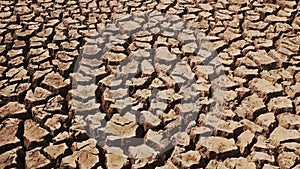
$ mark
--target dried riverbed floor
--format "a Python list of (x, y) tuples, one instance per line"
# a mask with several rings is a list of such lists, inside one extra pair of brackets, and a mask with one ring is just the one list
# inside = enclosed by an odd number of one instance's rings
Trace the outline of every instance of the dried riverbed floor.
[[(253, 169), (257, 168), (270, 169), (300, 169), (300, 163), (300, 12), (300, 2), (289, 0), (258, 1), (250, 0), (215, 0), (211, 1), (193, 0), (156, 0), (135, 1), (117, 0), (107, 1), (85, 0), (58, 0), (54, 2), (50, 0), (1, 0), (0, 5), (0, 160), (0, 168), (109, 168), (154, 168), (158, 169), (191, 168)], [(88, 81), (90, 72), (83, 68), (78, 74), (73, 71), (81, 48), (89, 37), (97, 34), (97, 29), (128, 14), (152, 10), (178, 16), (183, 19), (192, 21), (197, 28), (205, 33), (220, 57), (227, 79), (224, 87), (226, 91), (226, 103), (218, 125), (203, 142), (198, 136), (209, 130), (200, 121), (205, 117), (205, 108), (210, 104), (208, 100), (201, 102), (202, 114), (188, 133), (178, 133), (173, 137), (177, 145), (159, 158), (129, 158), (117, 155), (109, 148), (105, 150), (91, 139), (83, 128), (91, 131), (101, 124), (101, 120), (110, 120), (110, 127), (125, 131), (128, 137), (142, 132), (148, 139), (159, 134), (158, 130), (176, 125), (176, 110), (185, 106), (175, 101), (181, 98), (172, 91), (176, 83), (165, 74), (156, 72), (156, 76), (137, 77), (132, 86), (137, 89), (133, 96), (144, 102), (149, 96), (149, 87), (163, 89), (160, 96), (172, 100), (171, 104), (158, 103), (154, 106), (168, 111), (162, 113), (162, 117), (144, 112), (141, 116), (145, 119), (152, 119), (139, 126), (135, 126), (112, 111), (108, 90), (105, 86), (109, 76), (115, 69), (115, 65), (123, 60), (128, 52), (141, 48), (157, 48), (162, 55), (171, 53), (180, 56), (182, 61), (187, 61), (193, 69), (202, 97), (208, 97), (210, 85), (206, 83), (209, 72), (202, 72), (201, 58), (196, 56), (187, 56), (191, 53), (190, 48), (182, 46), (177, 39), (155, 36), (143, 33), (120, 46), (115, 46), (112, 52), (107, 54), (105, 61), (81, 60), (83, 67), (98, 68), (94, 75), (97, 85), (86, 88), (81, 93), (72, 89), (72, 80), (83, 75), (78, 84)], [(75, 118), (74, 109), (88, 101), (95, 91), (99, 104), (90, 103), (86, 111), (100, 110), (106, 113), (105, 117), (100, 115), (85, 117), (83, 112), (77, 116), (90, 119), (88, 124), (83, 124)], [(148, 68), (145, 60), (143, 74), (152, 74), (154, 70)], [(167, 61), (171, 57), (165, 58), (160, 59)], [(106, 67), (100, 67), (104, 62)], [(158, 142), (158, 146), (164, 146)]]

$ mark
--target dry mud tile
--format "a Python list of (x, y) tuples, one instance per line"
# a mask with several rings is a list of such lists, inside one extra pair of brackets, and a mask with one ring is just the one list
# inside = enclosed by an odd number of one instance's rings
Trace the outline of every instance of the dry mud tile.
[(291, 82), (292, 83), (294, 82), (293, 77), (294, 79), (293, 75), (294, 74), (290, 71), (284, 68), (280, 68), (281, 69), (277, 69), (275, 72), (274, 70), (274, 73), (278, 73), (281, 77), (283, 81)]
[(106, 114), (104, 113), (95, 113), (97, 114), (87, 115), (87, 116), (85, 120), (87, 122), (89, 134), (90, 137), (97, 137), (98, 133), (98, 129), (102, 127), (104, 123), (105, 125), (106, 121), (106, 118), (105, 120)]
[(7, 78), (9, 78), (9, 83), (12, 84), (17, 82), (21, 83), (22, 82), (29, 82), (30, 78), (31, 77), (27, 76), (27, 70), (22, 67), (18, 67), (20, 68), (11, 68), (7, 71), (5, 75), (6, 75)]
[(171, 159), (172, 163), (179, 167), (180, 168), (189, 168), (194, 167), (198, 165), (199, 165), (201, 158), (200, 152), (198, 151), (187, 151), (189, 152), (181, 153), (174, 155)]
[(28, 29), (26, 30), (17, 30), (14, 32), (14, 36), (15, 36), (19, 39), (27, 39), (33, 35), (35, 31), (33, 30)]
[(218, 56), (220, 60), (221, 63), (227, 67), (228, 67), (232, 66), (234, 62), (232, 58), (230, 57), (228, 53), (220, 53)]
[(53, 31), (53, 28), (45, 28), (43, 29), (35, 35), (38, 35), (36, 36), (43, 37), (47, 37), (51, 35)]
[(75, 50), (78, 48), (79, 42), (75, 40), (72, 40), (69, 42), (66, 41), (61, 43), (60, 46), (62, 50), (70, 51)]
[(227, 50), (229, 55), (232, 59), (236, 59), (237, 57), (237, 59), (241, 57), (243, 57), (243, 55), (241, 49), (237, 48), (230, 48)]
[(277, 96), (280, 96), (283, 91), (283, 89), (281, 85), (280, 84), (276, 84), (274, 85), (273, 83), (268, 81), (264, 79), (255, 78), (249, 82), (249, 86), (252, 91), (257, 93), (259, 97), (267, 99), (270, 99)]
[(290, 24), (284, 23), (276, 23), (275, 25), (275, 29), (277, 33), (287, 33), (291, 31), (292, 30), (292, 26)]
[(166, 87), (165, 83), (160, 79), (159, 78), (155, 78), (152, 82), (150, 86), (149, 85), (149, 89), (153, 89), (164, 88)]
[(190, 140), (189, 135), (185, 132), (177, 132), (177, 133), (172, 135), (170, 138), (171, 141), (173, 145), (177, 145), (183, 147), (185, 147), (189, 145), (190, 144)]
[(134, 137), (136, 133), (138, 126), (135, 122), (123, 116), (116, 114), (114, 114), (110, 120), (106, 125), (104, 129), (104, 132), (107, 133), (111, 133), (118, 136), (125, 137)]
[(199, 65), (195, 67), (193, 71), (194, 71), (197, 77), (200, 78), (208, 79), (210, 75), (211, 76), (214, 72), (214, 68), (211, 66)]
[(151, 49), (151, 44), (144, 42), (135, 41), (131, 43), (128, 48), (130, 51), (135, 51), (139, 49)]
[(48, 39), (45, 37), (40, 37), (35, 36), (31, 37), (29, 41), (31, 47), (32, 43), (37, 42), (46, 43), (44, 42)]
[(25, 110), (25, 105), (21, 104), (17, 102), (10, 102), (0, 108), (0, 113), (1, 111), (0, 118), (1, 120), (8, 117), (15, 118), (25, 119), (29, 117), (30, 116), (26, 109)]
[(8, 63), (8, 67), (18, 67), (22, 65), (25, 60), (26, 59), (22, 56), (17, 56), (19, 57), (9, 59)]
[(256, 48), (259, 49), (268, 49), (272, 47), (273, 46), (273, 42), (274, 41), (263, 38), (257, 38), (259, 39), (255, 39), (254, 42)]
[(98, 110), (99, 112), (99, 107), (102, 106), (98, 103), (94, 103), (96, 102), (93, 100), (89, 100), (88, 102), (84, 102), (73, 99), (72, 99), (68, 101), (68, 105), (70, 106), (70, 111), (74, 111), (77, 115), (84, 115), (93, 114), (97, 112)]
[(72, 144), (72, 148), (73, 154), (69, 156), (67, 156), (62, 159), (60, 167), (63, 168), (75, 168), (79, 167), (80, 168), (84, 168), (89, 169), (93, 167), (99, 162), (99, 158), (98, 155), (99, 151), (96, 147), (96, 146), (95, 142), (91, 140), (86, 140), (88, 141), (79, 142), (75, 142)]
[(172, 109), (167, 113), (162, 115), (163, 117), (163, 121), (165, 125), (168, 123), (177, 119), (181, 117), (180, 116), (177, 112)]
[[(107, 113), (111, 113), (110, 105), (114, 108), (118, 108), (118, 106), (127, 106), (127, 104), (119, 104), (122, 102), (115, 101), (115, 100), (118, 95), (114, 97), (113, 94), (113, 93), (109, 88), (105, 88), (105, 89), (101, 95), (101, 105), (102, 109), (106, 111)], [(112, 105), (110, 104), (114, 103), (114, 105)]]
[(230, 76), (227, 76), (226, 80), (225, 78), (225, 84), (224, 85), (226, 86), (222, 86), (229, 90), (233, 90), (238, 87), (241, 86), (234, 78), (235, 77)]
[(70, 79), (65, 79), (58, 73), (52, 72), (47, 74), (42, 82), (42, 86), (43, 85), (48, 89), (53, 92), (57, 94), (59, 93), (63, 95), (65, 95), (68, 88), (70, 84)]
[(242, 49), (242, 54), (245, 55), (249, 52), (252, 51), (256, 51), (255, 47), (251, 45), (247, 46), (246, 47)]
[(266, 17), (265, 20), (267, 22), (272, 23), (279, 22), (283, 22), (283, 23), (288, 21), (288, 18), (286, 17), (282, 17), (274, 15), (270, 15)]
[[(80, 54), (78, 50), (72, 50), (68, 51), (58, 51), (56, 54), (57, 59), (58, 59), (63, 62), (67, 62), (76, 60), (76, 59), (79, 55)], [(93, 63), (96, 64), (97, 64), (97, 62)]]
[(59, 95), (57, 95), (53, 97), (48, 100), (44, 108), (45, 111), (50, 112), (52, 113), (57, 112), (63, 113), (63, 107), (65, 103), (65, 99)]
[[(207, 97), (209, 94), (211, 88), (211, 84), (207, 84), (204, 83), (200, 84), (196, 84), (191, 86), (195, 89), (194, 90), (199, 92), (199, 97)], [(182, 96), (176, 93), (177, 94), (173, 94), (173, 97), (174, 101), (178, 100), (182, 98)], [(182, 84), (185, 83), (184, 79), (182, 83)], [(230, 94), (229, 92), (228, 94)]]
[(49, 43), (48, 42), (47, 47), (49, 50), (49, 52), (51, 56), (55, 56), (59, 49), (59, 47), (54, 43)]
[(143, 73), (143, 75), (150, 75), (155, 72), (154, 68), (151, 63), (150, 60), (143, 60), (141, 64), (141, 69)]
[(61, 133), (58, 133), (54, 138), (53, 136), (52, 140), (54, 144), (59, 144), (65, 142), (65, 143), (69, 143), (72, 139), (71, 135), (72, 136), (73, 135), (69, 132), (65, 131)]
[(128, 148), (129, 156), (131, 157), (130, 161), (131, 159), (132, 168), (139, 168), (144, 167), (153, 163), (155, 158), (158, 154), (154, 149), (144, 144), (140, 145), (135, 147), (131, 146)]
[(249, 130), (254, 133), (259, 133), (259, 134), (263, 133), (263, 129), (262, 127), (247, 119), (244, 119), (240, 121), (241, 124), (245, 126), (245, 128)]
[(41, 152), (41, 148), (35, 148), (35, 149), (28, 151), (26, 151), (25, 162), (25, 167), (26, 169), (35, 168), (50, 168), (51, 164), (50, 160), (47, 159)]
[(299, 96), (300, 96), (300, 83), (296, 82), (294, 85), (286, 87), (285, 90), (285, 91), (288, 95), (290, 98), (295, 98)]
[(82, 34), (81, 36), (75, 28), (73, 28), (69, 30), (68, 35), (70, 39), (72, 39), (76, 40), (82, 38)]
[[(241, 58), (237, 58), (235, 66), (236, 64), (237, 68), (235, 69), (237, 69), (242, 66), (244, 66), (249, 69), (250, 72), (252, 69), (257, 71), (258, 66), (257, 65), (254, 61), (247, 57), (243, 57)], [(245, 69), (244, 67), (243, 69)], [(241, 73), (242, 75), (242, 72)]]
[(229, 121), (220, 120), (219, 122), (218, 120), (218, 124), (215, 130), (215, 135), (216, 135), (228, 138), (232, 138), (239, 135), (243, 130), (243, 125), (237, 122), (229, 120)]
[(284, 127), (280, 126), (278, 126), (278, 127), (274, 129), (272, 133), (270, 135), (270, 140), (272, 144), (276, 146), (284, 142), (286, 142), (294, 140), (298, 140), (300, 139), (300, 135), (299, 131), (291, 129), (285, 129)]
[(141, 118), (141, 122), (143, 123), (144, 130), (147, 131), (149, 129), (156, 128), (162, 123), (161, 119), (157, 116), (153, 114), (149, 111), (142, 111), (141, 114), (142, 114), (140, 118)]
[(86, 58), (82, 58), (80, 62), (82, 65), (93, 68), (97, 68), (101, 65), (104, 63), (97, 58), (91, 59)]
[(21, 164), (20, 159), (18, 156), (18, 152), (22, 151), (22, 147), (19, 147), (12, 149), (6, 152), (0, 154), (0, 168), (22, 168)]
[(242, 34), (237, 34), (233, 32), (228, 29), (225, 29), (227, 30), (223, 33), (219, 34), (219, 37), (226, 41), (228, 43), (229, 43), (233, 41), (235, 41), (241, 38), (242, 36)]
[[(164, 84), (160, 86), (167, 86), (167, 88), (174, 88), (177, 83), (175, 78), (174, 80), (172, 77), (173, 76), (169, 76), (164, 73), (159, 72), (161, 73), (158, 74), (158, 77), (163, 83)], [(154, 83), (153, 81), (152, 85)]]
[[(77, 73), (70, 73), (70, 75), (69, 76), (72, 82), (72, 85), (76, 86), (74, 87), (81, 86), (85, 86), (87, 84), (91, 84), (93, 79), (92, 77), (86, 76), (80, 73), (76, 72)], [(99, 81), (100, 80), (95, 81), (98, 83)]]
[(29, 72), (32, 76), (32, 85), (34, 86), (38, 86), (41, 82), (43, 79), (43, 77), (52, 71), (52, 68), (44, 70), (28, 70)]
[(52, 62), (55, 68), (56, 67), (60, 73), (61, 74), (64, 76), (67, 76), (72, 70), (72, 68), (73, 62), (62, 62), (57, 59), (53, 59), (55, 60), (52, 60)]
[(239, 149), (242, 155), (243, 154), (248, 153), (248, 151), (250, 147), (250, 146), (254, 141), (255, 134), (250, 131), (251, 130), (247, 130), (245, 131), (238, 136), (237, 139), (236, 145), (239, 146)]
[(263, 70), (260, 74), (263, 79), (267, 79), (266, 80), (271, 82), (274, 83), (278, 82), (282, 80), (281, 76), (275, 71), (271, 70), (272, 71)]
[(149, 129), (146, 134), (144, 138), (146, 139), (146, 140), (145, 144), (147, 145), (151, 145), (152, 148), (158, 151), (164, 150), (168, 145), (169, 144), (169, 140), (168, 138), (164, 138), (164, 137), (163, 133), (164, 134), (162, 130), (156, 131), (152, 131), (154, 130)]
[(59, 144), (55, 145), (52, 144), (54, 143), (49, 143), (51, 144), (43, 149), (43, 150), (46, 154), (49, 159), (54, 160), (56, 161), (57, 159), (62, 157), (65, 153), (68, 148), (68, 146), (64, 143)]
[(269, 25), (269, 23), (261, 21), (255, 22), (251, 22), (247, 20), (243, 23), (243, 28), (246, 30), (250, 29), (259, 30), (265, 30)]
[(10, 46), (13, 42), (13, 38), (11, 33), (7, 33), (7, 35), (6, 33), (4, 37), (3, 35), (4, 39), (4, 43), (2, 43), (8, 46)]
[(116, 169), (118, 169), (127, 166), (129, 163), (128, 157), (124, 155), (124, 154), (123, 150), (117, 147), (108, 147), (106, 148), (105, 149), (106, 153), (105, 154), (105, 164), (107, 168)]
[[(142, 88), (146, 86), (146, 84), (150, 82), (150, 78), (152, 77), (141, 77), (139, 78), (133, 78), (125, 82), (127, 86), (138, 88)], [(164, 80), (163, 78), (165, 77), (162, 77), (162, 80)]]
[(229, 158), (224, 161), (225, 166), (231, 169), (235, 168), (236, 169), (254, 169), (256, 168), (256, 164), (243, 157), (238, 157), (240, 158)]
[[(12, 48), (15, 49), (22, 49), (26, 46), (26, 42), (22, 40), (16, 40), (15, 43), (14, 43)], [(1, 48), (0, 46), (0, 53), (2, 53), (5, 49), (6, 48)]]
[(30, 88), (30, 83), (19, 83), (21, 84), (16, 84), (10, 85), (4, 88), (0, 89), (0, 98), (6, 101), (18, 101), (22, 102), (22, 100), (20, 96), (24, 96), (25, 92)]
[(275, 162), (275, 157), (272, 155), (268, 154), (264, 152), (259, 152), (253, 151), (247, 158), (251, 161), (255, 162), (257, 165), (257, 166), (261, 167), (265, 164), (263, 163), (269, 163), (274, 164)]
[(263, 135), (258, 135), (257, 138), (257, 142), (252, 146), (251, 151), (258, 151), (265, 152), (274, 151), (276, 150), (276, 146), (275, 146), (271, 144), (269, 139), (268, 139)]
[(34, 106), (42, 104), (44, 104), (48, 101), (47, 100), (52, 94), (51, 92), (47, 90), (40, 87), (37, 87), (33, 90), (35, 91), (29, 90), (28, 91), (25, 97), (25, 102), (24, 100), (26, 107), (31, 108)]
[[(0, 63), (1, 65), (5, 63), (6, 63), (7, 59), (6, 57), (2, 56), (0, 56)], [(1, 72), (1, 74), (2, 74), (2, 73)]]
[(39, 124), (31, 120), (26, 120), (24, 123), (24, 144), (26, 148), (27, 149), (29, 150), (33, 148), (37, 147), (46, 143), (47, 141), (47, 137), (49, 136), (49, 132), (46, 130), (40, 127)]
[(284, 112), (291, 112), (292, 114), (293, 110), (293, 105), (292, 100), (291, 100), (287, 97), (282, 96), (280, 97), (272, 98), (268, 104), (268, 110), (272, 112), (275, 112), (276, 114)]
[(46, 118), (50, 116), (51, 114), (45, 111), (44, 109), (45, 105), (40, 105), (32, 107), (31, 112), (32, 116), (34, 120), (35, 121), (40, 124), (43, 124), (45, 122)]
[(213, 47), (216, 51), (220, 51), (224, 49), (228, 44), (228, 43), (223, 40), (220, 40), (212, 42), (213, 46)]
[(68, 117), (67, 115), (55, 114), (50, 118), (48, 118), (44, 124), (45, 127), (49, 130), (51, 135), (53, 136), (57, 134), (61, 129), (66, 127)]
[(221, 114), (221, 119), (226, 121), (235, 119), (236, 118), (237, 118), (236, 114), (229, 108), (227, 109), (226, 107), (223, 111), (222, 116)]
[(280, 53), (291, 57), (297, 55), (297, 53), (289, 49), (288, 46), (280, 45), (282, 46), (277, 47), (277, 51)]
[(59, 32), (58, 30), (53, 31), (56, 32), (53, 34), (55, 34), (53, 38), (53, 42), (57, 43), (65, 41), (67, 37), (65, 36), (63, 32)]
[(262, 114), (256, 118), (255, 123), (259, 125), (264, 128), (264, 131), (268, 133), (274, 129), (274, 126), (275, 128), (277, 124), (276, 119), (274, 115), (274, 113), (264, 113), (266, 114)]
[(95, 97), (95, 93), (97, 88), (97, 86), (93, 84), (88, 86), (78, 85), (77, 88), (69, 91), (68, 96), (69, 99), (72, 98), (79, 101), (87, 101), (93, 99)]
[(1, 153), (3, 153), (3, 152), (14, 148), (15, 147), (19, 146), (21, 144), (20, 139), (16, 137), (19, 127), (20, 120), (18, 119), (16, 119), (8, 118), (1, 123), (0, 128), (0, 133), (2, 137), (0, 139), (0, 145)]
[(171, 71), (171, 75), (176, 76), (181, 76), (179, 77), (183, 76), (185, 79), (192, 80), (194, 78), (194, 74), (191, 70), (191, 69), (188, 64), (187, 64), (183, 62), (180, 62), (176, 63), (176, 64), (172, 72)]
[[(0, 45), (0, 53), (2, 56), (3, 52), (7, 51), (6, 50), (6, 47), (8, 46), (5, 45)], [(16, 43), (16, 42), (15, 41), (15, 43)]]
[(278, 163), (280, 168), (284, 169), (288, 169), (295, 165), (296, 161), (299, 161), (300, 158), (299, 155), (296, 154), (292, 152), (283, 152), (279, 154), (277, 158)]
[(260, 30), (246, 30), (243, 34), (244, 37), (247, 37), (251, 39), (259, 38), (263, 38), (267, 35), (263, 32), (258, 31)]
[(129, 21), (118, 22), (118, 24), (120, 28), (121, 32), (128, 33), (135, 31), (136, 32), (141, 26), (139, 23), (132, 21), (129, 20)]
[(167, 47), (161, 47), (157, 48), (157, 49), (155, 53), (155, 59), (160, 62), (164, 62), (162, 63), (167, 62), (174, 61), (176, 58), (176, 56), (170, 53), (170, 52)]
[(283, 113), (278, 115), (276, 116), (278, 117), (276, 117), (280, 126), (281, 126), (288, 129), (298, 129), (300, 126), (300, 116), (298, 115), (293, 114), (289, 113)]
[[(86, 130), (83, 129), (83, 125), (82, 121), (78, 122), (80, 121), (73, 121), (71, 126), (69, 130), (72, 136), (72, 140), (73, 139), (76, 141), (83, 141), (88, 139), (90, 137), (87, 134)], [(75, 119), (79, 117), (77, 115)]]
[(249, 80), (255, 77), (257, 77), (258, 73), (258, 69), (248, 69), (247, 67), (243, 65), (244, 66), (240, 66), (234, 70), (234, 75), (238, 77), (249, 79)]
[(249, 89), (245, 87), (238, 87), (240, 88), (236, 88), (235, 90), (238, 96), (238, 98), (242, 100), (243, 99), (251, 94), (251, 93), (250, 89)]
[(209, 158), (213, 158), (217, 157), (222, 158), (226, 157), (228, 155), (234, 155), (238, 154), (238, 147), (237, 147), (233, 138), (229, 139), (224, 138), (220, 137), (209, 137), (202, 140), (198, 140), (200, 141), (196, 144), (196, 150), (200, 151), (202, 155), (203, 155)]
[(252, 120), (256, 119), (259, 115), (264, 113), (267, 111), (266, 108), (265, 103), (264, 105), (263, 99), (260, 98), (255, 94), (252, 95), (247, 97), (242, 101), (240, 105), (235, 111), (235, 112), (238, 116)]
[(272, 69), (276, 67), (276, 62), (272, 57), (268, 56), (268, 55), (265, 50), (259, 50), (256, 52), (249, 52), (246, 54), (246, 58), (247, 57), (253, 60), (260, 68), (260, 69), (265, 70), (267, 70)]
[(281, 144), (278, 148), (278, 152), (280, 153), (285, 152), (293, 152), (298, 155), (300, 155), (300, 149), (299, 151), (300, 144), (295, 142), (287, 142), (289, 143), (285, 143)]

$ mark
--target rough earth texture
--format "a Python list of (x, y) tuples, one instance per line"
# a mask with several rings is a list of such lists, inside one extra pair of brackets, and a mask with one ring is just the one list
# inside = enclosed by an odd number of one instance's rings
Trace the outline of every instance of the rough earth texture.
[[(300, 168), (300, 48), (300, 0), (267, 0), (263, 1), (245, 0), (214, 0), (210, 1), (198, 0), (155, 0), (135, 1), (117, 0), (107, 1), (85, 0), (1, 0), (0, 6), (0, 168), (143, 168), (206, 168), (210, 169), (221, 168), (235, 169), (256, 168), (268, 169), (272, 168), (293, 169)], [(139, 48), (157, 48), (162, 66), (168, 67), (168, 61), (175, 59), (169, 53), (176, 54), (193, 68), (201, 95), (207, 97), (210, 91), (210, 86), (207, 82), (208, 73), (200, 71), (211, 67), (201, 65), (201, 58), (194, 56), (192, 48), (175, 39), (165, 37), (173, 32), (165, 32), (163, 36), (155, 36), (144, 33), (125, 41), (122, 45), (113, 47), (111, 51), (106, 53), (104, 60), (80, 60), (79, 55), (88, 38), (96, 34), (101, 27), (128, 14), (150, 10), (171, 14), (193, 22), (196, 27), (207, 35), (222, 62), (227, 79), (226, 84), (226, 103), (219, 125), (212, 131), (200, 122), (205, 115), (199, 117), (188, 133), (178, 133), (171, 138), (178, 144), (161, 157), (136, 159), (127, 157), (121, 150), (114, 147), (103, 148), (87, 135), (86, 130), (97, 135), (96, 129), (106, 120), (108, 129), (101, 132), (110, 132), (109, 128), (128, 137), (133, 137), (141, 133), (154, 143), (160, 129), (172, 128), (177, 122), (176, 110), (190, 105), (172, 105), (181, 98), (169, 89), (175, 89), (176, 82), (163, 73), (154, 78), (150, 77), (155, 70), (149, 68), (147, 61), (143, 62), (142, 67), (144, 77), (137, 77), (132, 83), (136, 98), (143, 103), (150, 96), (149, 88), (162, 88), (161, 97), (173, 103), (167, 104), (159, 102), (152, 107), (166, 110), (159, 116), (145, 111), (141, 115), (145, 123), (138, 126), (131, 121), (113, 112), (112, 108), (119, 108), (131, 102), (126, 100), (119, 104), (111, 105), (108, 86), (110, 74), (116, 70), (116, 65), (126, 58), (129, 51), (133, 51)], [(120, 30), (112, 27), (110, 31), (128, 31), (140, 27), (134, 22), (124, 20)], [(96, 81), (95, 85), (73, 91), (71, 85), (75, 83), (82, 84), (92, 80)], [(82, 64), (82, 72), (74, 74), (74, 66), (79, 60)], [(90, 77), (91, 72), (85, 71), (84, 66), (97, 69), (94, 80)], [(76, 107), (86, 107), (85, 111), (74, 114)], [(86, 117), (85, 112), (96, 112), (102, 110), (106, 115), (95, 113)], [(204, 133), (211, 133), (205, 141), (198, 138)], [(89, 124), (80, 123), (79, 117), (89, 119)], [(144, 146), (145, 153), (154, 153), (154, 149)], [(88, 102), (96, 94), (98, 103)], [(207, 99), (200, 103), (205, 107), (210, 104)], [(156, 147), (162, 148), (166, 145), (159, 142)], [(143, 108), (143, 104), (137, 104), (137, 109)], [(74, 82), (75, 77), (81, 77), (79, 81)], [(132, 153), (141, 153), (132, 148)], [(130, 72), (132, 67), (123, 70)], [(118, 95), (123, 95), (120, 89)]]

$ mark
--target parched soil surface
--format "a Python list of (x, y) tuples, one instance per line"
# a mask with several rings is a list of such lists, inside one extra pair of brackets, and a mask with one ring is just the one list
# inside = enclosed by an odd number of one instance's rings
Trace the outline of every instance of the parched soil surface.
[[(300, 2), (288, 0), (258, 1), (237, 0), (197, 1), (191, 0), (123, 1), (69, 0), (21, 0), (17, 1), (1, 0), (0, 6), (0, 168), (98, 168), (152, 168), (161, 169), (190, 168), (253, 169), (257, 168), (270, 169), (300, 169), (300, 12)], [(137, 36), (126, 38), (119, 44), (112, 47), (102, 60), (80, 58), (81, 49), (91, 37), (97, 35), (103, 26), (125, 16), (146, 11), (155, 11), (178, 16), (182, 19), (192, 22), (195, 27), (203, 32), (216, 50), (221, 61), (226, 78), (225, 87), (225, 104), (216, 128), (211, 128), (203, 123), (209, 110), (211, 86), (208, 78), (210, 74), (214, 74), (211, 66), (203, 65), (203, 57), (195, 55), (192, 47), (184, 44), (179, 40), (167, 37), (173, 32), (163, 32), (158, 36), (141, 31)], [(178, 100), (182, 99), (178, 92), (178, 83), (182, 82), (180, 76), (175, 80), (168, 75), (151, 68), (146, 59), (141, 65), (142, 73), (129, 84), (130, 95), (138, 101), (124, 99), (122, 103), (112, 104), (111, 77), (120, 62), (127, 58), (130, 52), (139, 49), (155, 48), (159, 54), (157, 59), (162, 61), (160, 67), (167, 70), (170, 65), (175, 73), (180, 73), (183, 68), (168, 64), (175, 55), (192, 68), (192, 75), (186, 74), (183, 80), (195, 78), (197, 89), (202, 99), (198, 104), (183, 104)], [(176, 145), (161, 155), (150, 158), (139, 158), (141, 154), (155, 154), (155, 149), (145, 145), (144, 152), (140, 152), (133, 146), (130, 150), (137, 158), (128, 157), (125, 152), (109, 144), (105, 149), (89, 136), (100, 137), (112, 131), (127, 137), (145, 137), (159, 149), (168, 146), (160, 142), (161, 130), (167, 130), (177, 125), (180, 118), (176, 111), (181, 110), (187, 117), (191, 107), (196, 106), (201, 113), (189, 127), (188, 132), (178, 132), (170, 137)], [(116, 109), (121, 109), (132, 102), (137, 110), (161, 110), (152, 115), (150, 111), (144, 111), (136, 117), (116, 113)], [(111, 32), (125, 31), (140, 26), (124, 18), (123, 28), (111, 27)], [(158, 101), (150, 105), (147, 100), (151, 94), (151, 89), (159, 89), (158, 95), (168, 103)], [(129, 63), (122, 71), (129, 72), (136, 66)], [(144, 119), (142, 124), (134, 124), (134, 118)], [(118, 89), (116, 95), (121, 97), (127, 93)], [(103, 123), (107, 120), (104, 130), (97, 130)], [(95, 81), (94, 85), (84, 86), (89, 81)], [(82, 64), (80, 69), (76, 68), (76, 63)], [(95, 95), (97, 103), (91, 101)], [(200, 137), (204, 135), (208, 137), (204, 140)], [(169, 28), (175, 25), (164, 25)], [(97, 70), (90, 73), (90, 69)]]

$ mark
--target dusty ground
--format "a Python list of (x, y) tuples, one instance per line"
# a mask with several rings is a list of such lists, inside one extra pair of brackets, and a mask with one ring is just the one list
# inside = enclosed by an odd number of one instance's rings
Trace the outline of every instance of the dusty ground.
[[(245, 169), (260, 168), (269, 169), (273, 168), (296, 169), (300, 168), (300, 51), (300, 5), (299, 1), (258, 1), (236, 0), (198, 1), (189, 0), (135, 1), (109, 1), (81, 0), (73, 1), (59, 0), (54, 3), (50, 0), (14, 1), (1, 0), (0, 5), (0, 160), (0, 168), (151, 168), (234, 168)], [(141, 159), (127, 158), (123, 155), (117, 156), (112, 149), (104, 149), (91, 140), (84, 129), (93, 130), (104, 120), (109, 120), (112, 127), (122, 130), (119, 126), (124, 126), (127, 136), (131, 136), (142, 133), (148, 137), (158, 134), (158, 130), (177, 125), (171, 122), (177, 118), (175, 111), (182, 106), (176, 101), (176, 93), (168, 93), (162, 96), (172, 97), (174, 102), (169, 105), (158, 104), (158, 108), (166, 106), (162, 120), (145, 112), (143, 118), (154, 118), (155, 120), (140, 126), (135, 126), (114, 113), (109, 98), (106, 94), (106, 77), (115, 70), (115, 64), (120, 62), (127, 53), (137, 48), (160, 47), (162, 53), (170, 51), (179, 55), (182, 60), (187, 60), (193, 69), (203, 97), (209, 97), (209, 86), (206, 82), (207, 74), (200, 71), (197, 66), (201, 65), (201, 58), (191, 55), (190, 51), (173, 40), (163, 36), (143, 35), (114, 48), (104, 61), (80, 60), (83, 65), (97, 68), (95, 85), (84, 90), (91, 92), (77, 93), (72, 90), (72, 80), (81, 75), (88, 79), (81, 78), (79, 84), (89, 79), (89, 72), (74, 73), (74, 66), (78, 58), (80, 50), (90, 36), (97, 34), (97, 29), (106, 24), (133, 12), (153, 10), (174, 15), (195, 22), (196, 27), (205, 33), (213, 44), (221, 59), (227, 79), (226, 84), (226, 104), (218, 125), (204, 143), (199, 137), (210, 129), (200, 122), (207, 112), (209, 101), (200, 103), (201, 115), (189, 133), (179, 133), (175, 138), (177, 145), (159, 157), (152, 159)], [(99, 110), (106, 115), (91, 116), (88, 125), (75, 120), (74, 107), (88, 102), (89, 97), (96, 92), (99, 104), (91, 103), (86, 111)], [(151, 79), (150, 83), (158, 88), (173, 89), (176, 84), (166, 76), (158, 74), (159, 80)], [(147, 99), (147, 90), (134, 90), (140, 100)], [(142, 78), (134, 83), (133, 87), (142, 89), (147, 81)], [(151, 70), (145, 70), (144, 74), (152, 74)], [(79, 116), (87, 118), (82, 111)], [(101, 67), (104, 63), (106, 68)]]

